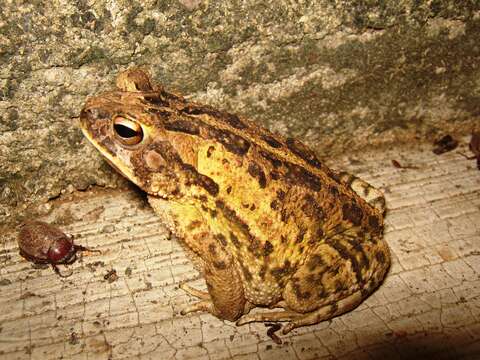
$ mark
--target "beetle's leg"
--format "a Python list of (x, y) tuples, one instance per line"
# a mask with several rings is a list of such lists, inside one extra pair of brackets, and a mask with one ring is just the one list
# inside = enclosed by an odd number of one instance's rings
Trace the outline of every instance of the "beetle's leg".
[(84, 252), (96, 252), (101, 253), (101, 250), (96, 249), (92, 249), (85, 247), (81, 245), (78, 245), (74, 244), (73, 247), (75, 252), (79, 251)]

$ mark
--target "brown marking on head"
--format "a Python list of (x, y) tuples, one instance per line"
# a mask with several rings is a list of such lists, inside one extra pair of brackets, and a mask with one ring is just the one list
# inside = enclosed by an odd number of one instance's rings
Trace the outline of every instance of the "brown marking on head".
[(232, 186), (229, 185), (226, 190), (227, 194), (230, 194), (232, 190)]
[(257, 179), (260, 187), (265, 189), (266, 185), (266, 178), (265, 174), (263, 170), (257, 163), (253, 161), (249, 163), (248, 169), (248, 173), (253, 177)]
[(194, 135), (199, 135), (200, 131), (198, 125), (193, 122), (188, 120), (178, 119), (173, 121), (167, 122), (164, 126), (165, 130), (169, 131), (187, 133), (185, 134)]
[(161, 107), (168, 108), (170, 107), (170, 102), (165, 99), (162, 98), (160, 93), (149, 93), (148, 95), (144, 95), (143, 98), (144, 99), (146, 103)]
[(234, 128), (241, 130), (246, 128), (247, 126), (239, 119), (237, 115), (232, 114), (225, 112), (217, 110), (208, 106), (200, 105), (190, 104), (181, 110), (182, 112), (190, 115), (208, 115), (216, 118), (223, 121), (227, 124)]
[(280, 202), (283, 202), (285, 200), (286, 194), (283, 190), (279, 189), (278, 191), (277, 189), (276, 195), (277, 193), (277, 197)]
[(322, 168), (321, 162), (317, 158), (313, 151), (311, 150), (299, 141), (293, 138), (287, 138), (286, 142), (289, 149), (293, 153), (301, 158), (309, 164), (314, 167), (320, 169)]

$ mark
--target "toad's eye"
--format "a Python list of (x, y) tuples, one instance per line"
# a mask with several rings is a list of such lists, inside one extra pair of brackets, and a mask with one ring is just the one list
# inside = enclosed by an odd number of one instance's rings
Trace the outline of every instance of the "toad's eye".
[(142, 141), (144, 136), (142, 128), (137, 122), (118, 116), (113, 121), (113, 130), (117, 139), (125, 145), (134, 145), (138, 144)]

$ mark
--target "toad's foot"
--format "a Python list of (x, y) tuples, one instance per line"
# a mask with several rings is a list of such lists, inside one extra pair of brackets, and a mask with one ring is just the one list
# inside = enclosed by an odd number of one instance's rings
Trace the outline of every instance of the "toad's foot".
[(238, 326), (253, 322), (289, 322), (282, 330), (283, 334), (286, 334), (295, 328), (303, 325), (297, 325), (297, 322), (301, 321), (305, 315), (292, 311), (286, 310), (281, 311), (265, 312), (260, 312), (246, 315), (239, 319), (236, 323)]
[(181, 315), (185, 315), (192, 312), (203, 311), (208, 312), (212, 314), (216, 314), (215, 313), (214, 307), (210, 297), (209, 293), (194, 288), (190, 286), (185, 283), (180, 284), (180, 288), (190, 295), (191, 295), (202, 300), (191, 305), (184, 307), (181, 311)]
[(209, 293), (207, 292), (196, 289), (185, 283), (181, 283), (179, 286), (180, 288), (190, 295), (198, 298), (204, 300), (209, 300), (211, 299)]

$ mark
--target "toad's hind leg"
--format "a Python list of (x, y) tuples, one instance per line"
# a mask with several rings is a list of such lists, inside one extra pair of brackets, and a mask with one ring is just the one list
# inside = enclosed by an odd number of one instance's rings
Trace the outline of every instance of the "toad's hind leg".
[(226, 240), (221, 236), (214, 234), (198, 209), (192, 205), (150, 197), (149, 201), (157, 214), (173, 228), (187, 255), (203, 274), (208, 288), (208, 293), (192, 288), (184, 283), (181, 287), (187, 292), (201, 300), (185, 308), (180, 312), (184, 314), (196, 311), (206, 311), (221, 319), (235, 321), (243, 314), (246, 308), (246, 301), (240, 275), (237, 272), (233, 258), (226, 249)]
[(358, 306), (363, 299), (362, 292), (358, 291), (345, 298), (335, 303), (323, 306), (314, 311), (304, 314), (288, 310), (269, 312), (260, 312), (243, 316), (236, 324), (240, 326), (252, 322), (269, 322), (286, 321), (289, 323), (282, 328), (282, 333), (286, 334), (298, 327), (317, 324), (318, 323), (335, 317), (351, 310)]

